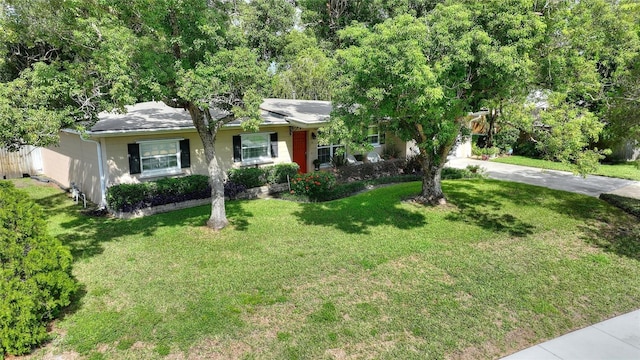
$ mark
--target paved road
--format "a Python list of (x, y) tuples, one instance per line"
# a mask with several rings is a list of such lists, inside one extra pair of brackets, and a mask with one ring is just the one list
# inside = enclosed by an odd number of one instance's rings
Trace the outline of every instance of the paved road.
[(590, 175), (585, 178), (568, 172), (550, 170), (514, 165), (464, 158), (450, 159), (446, 165), (455, 168), (464, 168), (469, 165), (479, 165), (487, 170), (488, 177), (495, 179), (513, 181), (535, 185), (597, 197), (602, 193), (613, 193), (624, 196), (640, 198), (640, 182), (629, 180)]
[[(640, 309), (573, 332), (521, 351), (502, 359), (505, 360), (526, 360), (531, 359), (568, 360), (591, 359), (640, 359)], [(454, 168), (464, 168), (469, 165), (479, 165), (486, 169), (488, 176), (495, 179), (513, 181), (584, 194), (596, 197), (603, 193), (611, 193), (640, 199), (640, 182), (590, 175), (585, 178), (567, 172), (548, 170), (470, 159), (451, 159), (447, 165)]]

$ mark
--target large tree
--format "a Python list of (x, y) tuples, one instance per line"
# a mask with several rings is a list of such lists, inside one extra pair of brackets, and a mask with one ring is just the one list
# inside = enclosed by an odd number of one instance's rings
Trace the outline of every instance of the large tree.
[(56, 142), (58, 129), (78, 123), (95, 120), (98, 112), (127, 104), (135, 100), (133, 71), (134, 61), (128, 54), (135, 52), (135, 38), (133, 33), (124, 27), (119, 27), (116, 20), (108, 13), (92, 4), (79, 1), (58, 2), (33, 0), (35, 1), (4, 1), (0, 3), (0, 80), (0, 144), (13, 148), (28, 144), (37, 145), (48, 145)]
[[(223, 125), (237, 117), (246, 118), (245, 128), (255, 128), (259, 118), (258, 107), (261, 101), (261, 89), (265, 84), (266, 67), (259, 62), (259, 55), (241, 45), (246, 42), (237, 31), (227, 31), (233, 26), (228, 15), (228, 2), (207, 0), (108, 0), (93, 2), (74, 1), (14, 0), (3, 2), (0, 23), (2, 30), (2, 89), (0, 93), (0, 115), (4, 126), (0, 138), (4, 144), (23, 144), (45, 145), (56, 141), (56, 132), (61, 128), (95, 120), (99, 112), (139, 101), (160, 98), (170, 105), (187, 109), (203, 142), (212, 190), (212, 212), (207, 224), (214, 229), (221, 229), (228, 224), (224, 208), (223, 173), (216, 159), (215, 144), (217, 133)], [(213, 108), (218, 112), (225, 111), (230, 115), (223, 117), (210, 115)]]
[(621, 47), (628, 56), (621, 56), (625, 63), (618, 66), (610, 82), (611, 90), (607, 93), (608, 97), (604, 114), (604, 118), (607, 124), (604, 134), (606, 145), (612, 145), (632, 141), (640, 143), (640, 96), (640, 46), (637, 41), (640, 34), (640, 3), (632, 0), (617, 2), (616, 10), (611, 16), (622, 25), (626, 39), (621, 39), (617, 35), (612, 44), (605, 45), (611, 47)]
[(336, 61), (324, 50), (318, 46), (314, 39), (309, 40), (304, 34), (294, 31), (289, 38), (292, 38), (285, 51), (272, 80), (272, 96), (282, 98), (292, 98), (312, 100), (330, 100), (333, 92), (333, 75), (336, 71)]
[(295, 19), (294, 14), (296, 9), (290, 0), (253, 0), (252, 1), (244, 2), (238, 7), (239, 13), (237, 17), (240, 27), (247, 40), (248, 46), (258, 52), (263, 60), (275, 60), (282, 54), (286, 41), (287, 34), (293, 29)]
[(424, 173), (419, 201), (427, 203), (444, 203), (445, 198), (440, 185), (440, 175), (447, 156), (467, 121), (467, 114), (485, 101), (493, 101), (507, 95), (517, 83), (521, 83), (529, 76), (532, 63), (528, 58), (529, 53), (539, 39), (543, 25), (529, 0), (504, 2), (499, 1), (455, 3), (451, 2), (439, 5), (424, 18), (418, 19), (408, 15), (393, 18), (371, 28), (361, 25), (348, 28), (340, 33), (343, 41), (354, 45), (338, 52), (343, 75), (334, 100), (334, 118), (332, 126), (345, 128), (349, 131), (336, 131), (343, 139), (347, 135), (351, 141), (361, 140), (368, 125), (379, 124), (384, 131), (389, 131), (405, 141), (415, 141)]
[[(584, 0), (577, 2), (557, 2), (540, 9), (547, 24), (546, 39), (540, 49), (540, 71), (538, 80), (539, 88), (553, 91), (552, 98), (563, 102), (550, 103), (550, 111), (557, 110), (575, 118), (565, 117), (565, 124), (558, 124), (556, 131), (564, 128), (568, 134), (589, 119), (596, 119), (600, 124), (591, 123), (593, 128), (601, 128), (606, 125), (604, 133), (610, 138), (604, 144), (610, 146), (634, 133), (633, 116), (629, 117), (627, 110), (633, 108), (633, 97), (637, 56), (640, 46), (638, 35), (638, 6), (629, 3), (605, 0)], [(596, 143), (601, 135), (594, 133), (586, 143), (570, 152), (571, 142), (563, 142), (569, 146), (550, 155), (555, 159), (579, 165), (577, 170), (583, 172), (593, 167), (603, 155), (602, 149), (588, 149), (588, 142)], [(537, 146), (545, 151), (551, 148), (544, 139), (550, 134), (538, 130), (543, 135)]]
[(302, 11), (301, 21), (303, 26), (312, 29), (319, 39), (329, 42), (333, 48), (340, 48), (342, 39), (338, 35), (339, 31), (349, 26), (354, 22), (358, 22), (372, 26), (393, 17), (405, 14), (409, 14), (415, 17), (422, 17), (444, 0), (300, 0), (298, 3)]

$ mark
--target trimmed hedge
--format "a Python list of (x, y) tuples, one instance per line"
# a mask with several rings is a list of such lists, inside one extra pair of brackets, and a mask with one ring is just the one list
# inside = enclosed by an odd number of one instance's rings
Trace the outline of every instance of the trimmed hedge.
[(349, 182), (365, 180), (369, 180), (386, 177), (401, 175), (405, 173), (404, 169), (406, 165), (406, 160), (400, 159), (396, 159), (392, 160), (388, 160), (375, 163), (367, 163), (356, 165), (351, 165), (339, 167), (336, 174), (339, 182)]
[(71, 275), (72, 258), (69, 249), (56, 239), (48, 235), (43, 212), (26, 194), (14, 188), (12, 183), (0, 181), (0, 257), (0, 331), (0, 359), (5, 353), (15, 355), (28, 353), (35, 346), (48, 339), (46, 324), (57, 316), (62, 309), (71, 303), (71, 296), (78, 290), (78, 285)]
[[(396, 159), (373, 163), (368, 163), (357, 165), (344, 166), (337, 169), (337, 177), (339, 182), (343, 183), (401, 176), (414, 175), (421, 174), (420, 165), (415, 156), (408, 160), (400, 159)], [(469, 166), (465, 169), (444, 168), (442, 171), (442, 179), (459, 179), (480, 178), (484, 177), (484, 170), (478, 166)]]
[(239, 168), (237, 169), (229, 169), (228, 174), (229, 181), (230, 181), (236, 184), (240, 184), (245, 186), (248, 188), (252, 188), (262, 186), (267, 183), (266, 175), (266, 171), (262, 168)]
[(287, 183), (287, 176), (292, 179), (297, 173), (300, 167), (295, 163), (291, 163), (289, 164), (280, 164), (258, 168), (244, 168), (230, 169), (228, 172), (228, 180), (236, 184), (243, 185), (248, 188), (260, 187), (269, 184)]
[(278, 184), (287, 183), (288, 179), (290, 179), (297, 175), (299, 168), (298, 164), (294, 163), (287, 164), (279, 164), (265, 168), (267, 172), (267, 180), (269, 184)]
[(640, 217), (640, 200), (632, 198), (625, 197), (613, 194), (608, 194), (604, 193), (599, 196), (599, 198), (623, 210), (624, 211), (637, 217)]
[(208, 177), (203, 175), (192, 175), (178, 178), (165, 178), (149, 182), (134, 184), (122, 184), (111, 186), (107, 192), (107, 205), (112, 210), (126, 212), (132, 212), (144, 208), (197, 199), (203, 199), (211, 196), (211, 187), (209, 186)]
[[(107, 205), (110, 210), (122, 212), (130, 212), (149, 207), (207, 198), (211, 196), (211, 188), (208, 182), (209, 178), (204, 175), (190, 175), (185, 177), (171, 178), (163, 178), (155, 181), (133, 184), (120, 184), (112, 186), (107, 190)], [(231, 169), (228, 174), (229, 179), (225, 184), (225, 195), (233, 199), (247, 189), (270, 184), (287, 183), (287, 175), (291, 178), (297, 174), (298, 164), (280, 164), (263, 168), (253, 168)]]

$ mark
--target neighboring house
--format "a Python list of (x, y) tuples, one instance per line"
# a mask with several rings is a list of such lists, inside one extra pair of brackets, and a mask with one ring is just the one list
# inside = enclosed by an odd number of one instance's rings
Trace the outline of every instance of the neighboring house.
[[(42, 148), (43, 173), (65, 187), (75, 184), (93, 203), (105, 205), (106, 188), (115, 184), (141, 182), (168, 176), (176, 176), (192, 174), (207, 174), (207, 167), (201, 140), (194, 127), (188, 111), (170, 107), (161, 102), (146, 102), (127, 107), (127, 113), (100, 113), (98, 122), (83, 135), (75, 131), (65, 130), (61, 132), (59, 146)], [(218, 134), (216, 140), (216, 156), (224, 171), (234, 167), (259, 166), (296, 162), (303, 173), (313, 170), (313, 160), (319, 159), (324, 167), (330, 166), (330, 160), (340, 145), (319, 146), (317, 138), (318, 129), (328, 122), (332, 103), (323, 101), (276, 99), (265, 99), (261, 107), (263, 121), (258, 132), (244, 132), (238, 120), (225, 125)], [(369, 138), (377, 152), (382, 152), (381, 139), (385, 138), (374, 128), (370, 128)], [(401, 155), (406, 156), (409, 147), (402, 142)], [(228, 114), (213, 113), (213, 117), (222, 117)]]

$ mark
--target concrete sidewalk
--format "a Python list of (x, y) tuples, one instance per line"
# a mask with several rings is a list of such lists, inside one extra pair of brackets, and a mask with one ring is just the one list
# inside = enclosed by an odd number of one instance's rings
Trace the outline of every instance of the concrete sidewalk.
[(590, 196), (597, 197), (602, 193), (611, 193), (623, 196), (636, 198), (640, 199), (640, 182), (630, 180), (606, 177), (593, 175), (589, 175), (585, 178), (568, 172), (543, 169), (478, 160), (466, 158), (457, 158), (455, 159), (450, 159), (446, 165), (455, 168), (464, 168), (469, 165), (478, 165), (486, 169), (489, 177), (495, 179), (519, 182), (546, 187), (554, 189), (578, 193)]
[(533, 359), (548, 360), (599, 359), (640, 359), (640, 309), (633, 312), (613, 318), (540, 344), (503, 358), (503, 360), (526, 360)]

